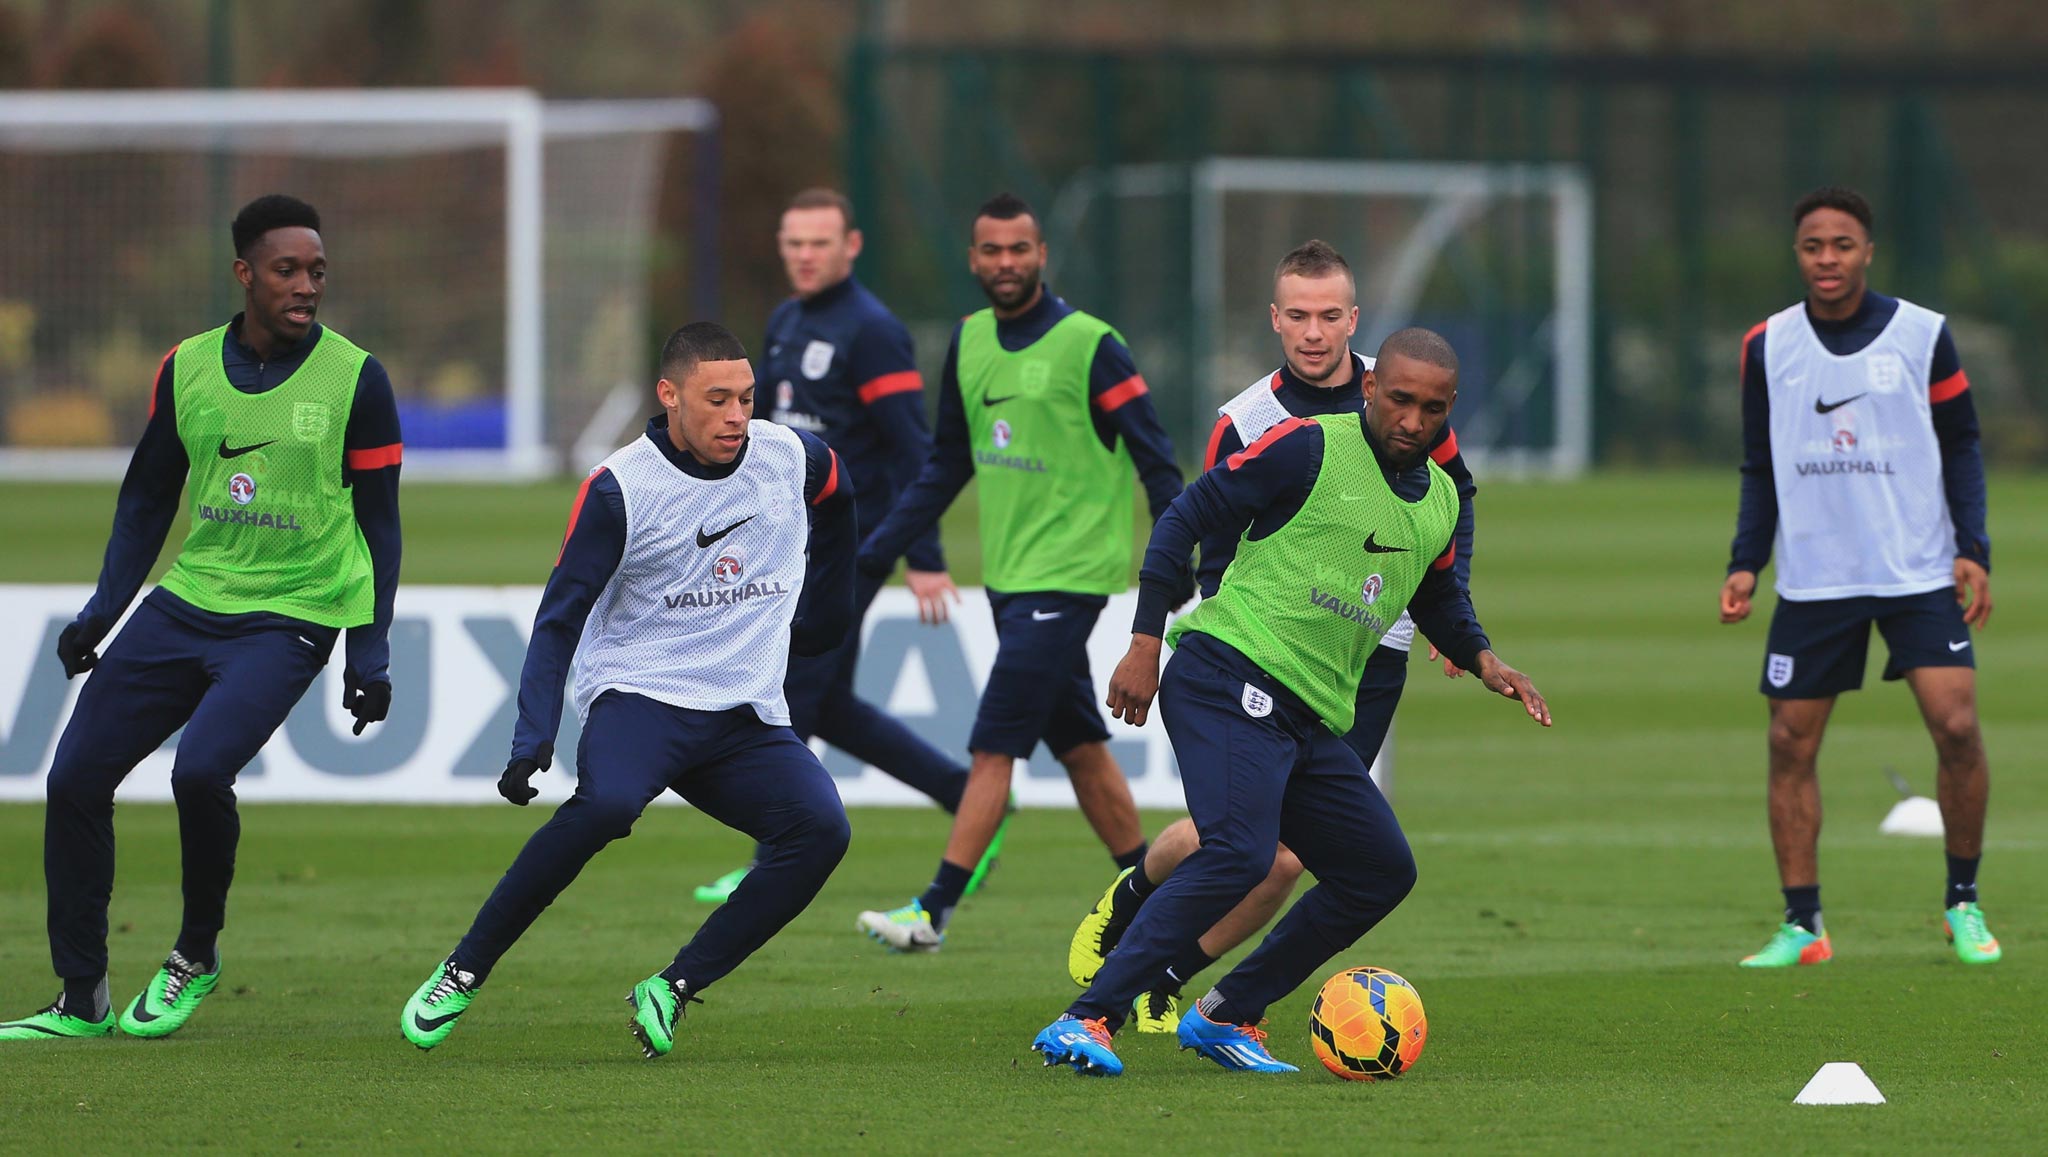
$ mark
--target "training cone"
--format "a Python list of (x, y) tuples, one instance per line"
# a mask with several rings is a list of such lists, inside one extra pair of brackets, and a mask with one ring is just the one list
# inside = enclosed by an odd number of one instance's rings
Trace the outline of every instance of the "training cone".
[(1794, 1104), (1816, 1105), (1883, 1104), (1886, 1099), (1857, 1063), (1851, 1062), (1831, 1062), (1823, 1065), (1795, 1098)]
[(1939, 806), (1935, 800), (1926, 797), (1914, 796), (1902, 800), (1893, 806), (1880, 825), (1881, 834), (1904, 836), (1941, 837), (1944, 833), (1944, 826)]

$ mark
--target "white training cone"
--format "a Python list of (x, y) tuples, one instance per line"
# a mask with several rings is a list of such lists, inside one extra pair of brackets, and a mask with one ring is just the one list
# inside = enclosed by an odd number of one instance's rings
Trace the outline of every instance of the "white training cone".
[(1885, 1098), (1856, 1062), (1831, 1062), (1823, 1065), (1795, 1098), (1794, 1103), (1811, 1105), (1884, 1104)]
[(1939, 806), (1935, 800), (1925, 797), (1913, 796), (1896, 803), (1880, 824), (1880, 834), (1908, 836), (1941, 837), (1945, 831)]

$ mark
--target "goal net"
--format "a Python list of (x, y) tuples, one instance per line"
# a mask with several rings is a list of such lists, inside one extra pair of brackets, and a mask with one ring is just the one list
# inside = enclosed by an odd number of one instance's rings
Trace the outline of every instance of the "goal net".
[[(297, 194), (320, 210), (332, 272), (319, 318), (375, 354), (390, 373), (398, 398), (410, 474), (516, 479), (556, 471), (592, 423), (616, 422), (603, 403), (624, 383), (645, 383), (648, 277), (658, 200), (676, 141), (690, 137), (708, 159), (717, 113), (703, 100), (548, 102), (525, 90), (445, 90), (26, 93), (0, 95), (0, 477), (118, 477), (148, 412), (148, 390), (164, 351), (180, 338), (217, 326), (241, 307), (227, 225), (240, 204), (269, 191)], [(701, 233), (687, 239), (692, 259), (709, 260), (716, 247)]]

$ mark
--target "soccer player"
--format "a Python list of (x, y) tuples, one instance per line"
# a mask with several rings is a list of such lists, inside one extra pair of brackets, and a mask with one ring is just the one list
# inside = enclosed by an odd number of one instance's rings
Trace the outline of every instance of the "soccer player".
[(1884, 679), (1907, 681), (1934, 742), (1947, 855), (1946, 932), (1962, 962), (1985, 965), (2002, 955), (1976, 899), (1989, 776), (1977, 713), (1971, 627), (1987, 625), (1991, 610), (1986, 492), (1977, 414), (1943, 315), (1869, 289), (1865, 280), (1874, 251), (1871, 208), (1855, 191), (1830, 187), (1807, 194), (1794, 206), (1795, 254), (1807, 297), (1749, 330), (1742, 356), (1744, 447), (1738, 526), (1719, 606), (1722, 623), (1748, 617), (1759, 574), (1775, 552), (1777, 595), (1760, 690), (1769, 700), (1769, 824), (1785, 901), (1784, 921), (1765, 948), (1740, 963), (1758, 969), (1823, 963), (1833, 955), (1821, 914), (1817, 850), (1821, 813), (1816, 758), (1837, 695), (1861, 687), (1872, 623), (1890, 651)]
[[(1275, 268), (1270, 323), (1281, 339), (1283, 364), (1223, 404), (1207, 445), (1205, 471), (1246, 448), (1273, 426), (1289, 418), (1360, 412), (1373, 360), (1351, 351), (1358, 317), (1355, 285), (1348, 262), (1328, 243), (1312, 239), (1286, 254)], [(1267, 878), (1241, 905), (1170, 964), (1156, 986), (1139, 998), (1132, 1017), (1140, 1033), (1177, 1032), (1180, 988), (1196, 974), (1264, 926), (1284, 904), (1300, 874), (1301, 862), (1283, 846)], [(1070, 942), (1069, 971), (1076, 984), (1086, 988), (1148, 895), (1200, 844), (1192, 819), (1176, 821), (1152, 841), (1143, 864), (1116, 877), (1084, 919)], [(1370, 768), (1386, 738), (1402, 691), (1415, 624), (1404, 610), (1368, 659), (1356, 702), (1353, 728), (1342, 738)], [(1469, 587), (1476, 486), (1447, 420), (1432, 440), (1428, 453), (1452, 481), (1459, 499), (1453, 570), (1460, 585)], [(1238, 547), (1235, 534), (1215, 534), (1202, 539), (1197, 577), (1204, 598), (1213, 596)], [(1447, 659), (1446, 675), (1463, 674)]]
[[(1350, 730), (1366, 662), (1404, 606), (1449, 656), (1547, 727), (1551, 713), (1529, 679), (1496, 658), (1452, 569), (1459, 503), (1452, 482), (1427, 454), (1455, 399), (1457, 359), (1440, 335), (1404, 328), (1381, 345), (1362, 412), (1287, 420), (1195, 482), (1157, 523), (1146, 554), (1131, 647), (1110, 681), (1109, 703), (1115, 716), (1142, 725), (1156, 693), (1202, 845), (1151, 895), (1081, 998), (1033, 1039), (1032, 1048), (1081, 1072), (1115, 1076), (1123, 1070), (1110, 1041), (1135, 999), (1181, 951), (1266, 879), (1278, 844), (1284, 842), (1318, 879), (1253, 953), (1180, 1019), (1178, 1041), (1228, 1069), (1293, 1072), (1266, 1052), (1259, 1024), (1265, 1010), (1389, 913), (1414, 885), (1415, 865), (1404, 835), (1358, 753), (1338, 738)], [(1175, 655), (1160, 679), (1160, 647), (1169, 595), (1198, 540), (1233, 531), (1242, 538), (1218, 590), (1174, 626)]]
[[(852, 274), (863, 244), (850, 200), (834, 190), (818, 188), (797, 193), (782, 216), (777, 243), (794, 294), (771, 314), (759, 380), (773, 385), (770, 421), (818, 435), (835, 451), (854, 489), (860, 526), (876, 527), (930, 452), (920, 379), (909, 334), (899, 319)], [(968, 771), (894, 718), (855, 696), (853, 685), (860, 646), (860, 624), (882, 580), (864, 575), (856, 581), (854, 625), (841, 645), (818, 656), (792, 656), (785, 688), (794, 730), (801, 739), (816, 735), (929, 796), (949, 813), (957, 809)], [(906, 580), (926, 622), (945, 622), (948, 598), (958, 601), (934, 528), (909, 545)], [(752, 864), (695, 889), (700, 902), (724, 902)], [(969, 892), (992, 856), (985, 856)]]
[(424, 1050), (444, 1041), (504, 953), (605, 844), (627, 835), (647, 804), (671, 789), (707, 815), (758, 839), (768, 852), (668, 966), (631, 989), (629, 1027), (650, 1059), (670, 1052), (684, 1007), (755, 951), (807, 906), (845, 853), (850, 830), (835, 787), (809, 747), (792, 732), (783, 689), (787, 653), (818, 654), (838, 645), (853, 617), (851, 561), (858, 537), (850, 485), (836, 455), (813, 435), (751, 418), (756, 380), (740, 341), (720, 324), (701, 321), (674, 331), (663, 348), (656, 391), (664, 412), (650, 420), (644, 436), (613, 454), (587, 478), (573, 505), (563, 547), (542, 597), (521, 675), (517, 725), (499, 793), (522, 807), (538, 794), (528, 779), (551, 765), (566, 681), (583, 724), (576, 791), (526, 843), (455, 949), (408, 1001), (400, 1018), (404, 1037)]
[[(152, 389), (150, 415), (122, 484), (97, 589), (76, 620), (61, 631), (56, 651), (67, 678), (91, 671), (57, 747), (47, 784), (45, 861), (51, 958), (64, 988), (56, 1003), (26, 1019), (0, 1024), (0, 1040), (105, 1037), (117, 1027), (108, 989), (107, 916), (115, 870), (114, 793), (131, 769), (183, 726), (170, 776), (180, 824), (183, 891), (182, 928), (162, 968), (117, 1017), (121, 1032), (163, 1037), (184, 1026), (221, 977), (219, 944), (240, 830), (233, 783), (318, 675), (346, 628), (343, 705), (355, 715), (355, 733), (386, 716), (391, 700), (387, 641), (402, 548), (397, 496), (402, 447), (392, 386), (378, 360), (316, 320), (329, 269), (316, 210), (294, 197), (272, 194), (247, 203), (232, 221), (233, 272), (243, 288), (244, 308), (228, 324), (180, 342), (164, 359)], [(191, 526), (173, 564), (101, 656), (96, 650), (145, 581), (181, 504), (188, 496)]]
[[(918, 478), (862, 546), (857, 566), (869, 575), (886, 573), (907, 544), (926, 532), (970, 479), (978, 478), (984, 570), (1000, 646), (970, 734), (971, 772), (942, 860), (926, 892), (899, 909), (861, 912), (858, 927), (897, 951), (937, 951), (955, 906), (1004, 818), (1013, 766), (1042, 741), (1066, 769), (1081, 808), (1121, 869), (1141, 862), (1145, 846), (1130, 788), (1107, 747), (1108, 732), (1095, 703), (1085, 644), (1109, 595), (1126, 590), (1133, 540), (1133, 472), (1141, 479), (1155, 519), (1181, 490), (1181, 474), (1129, 350), (1113, 327), (1054, 296), (1041, 280), (1047, 252), (1037, 216), (1027, 203), (1005, 192), (982, 205), (973, 221), (968, 265), (992, 305), (958, 324), (944, 364), (936, 445)], [(1184, 575), (1180, 601), (1192, 596), (1192, 579)]]

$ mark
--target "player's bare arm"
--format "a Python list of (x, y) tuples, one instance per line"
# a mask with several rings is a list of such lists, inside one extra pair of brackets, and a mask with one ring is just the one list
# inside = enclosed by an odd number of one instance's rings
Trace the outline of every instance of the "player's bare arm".
[(1113, 673), (1106, 702), (1113, 716), (1135, 726), (1142, 726), (1145, 722), (1151, 705), (1158, 692), (1162, 640), (1159, 636), (1135, 633), (1128, 651)]

